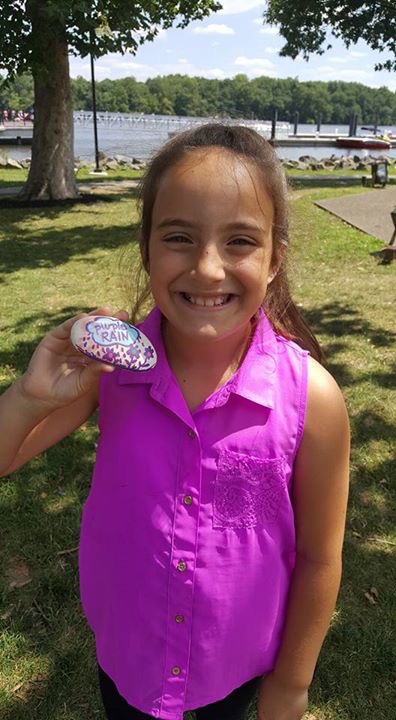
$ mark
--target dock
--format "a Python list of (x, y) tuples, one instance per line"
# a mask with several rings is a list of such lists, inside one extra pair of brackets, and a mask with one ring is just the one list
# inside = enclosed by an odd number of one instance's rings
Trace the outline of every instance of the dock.
[[(275, 138), (271, 140), (272, 128), (271, 123), (267, 121), (246, 121), (240, 121), (247, 126), (252, 127), (265, 137), (270, 140), (274, 147), (291, 148), (303, 147), (308, 148), (337, 148), (337, 139), (347, 137), (347, 134), (335, 133), (291, 133), (289, 123), (278, 122), (276, 126)], [(186, 119), (177, 117), (138, 116), (132, 114), (98, 113), (98, 124), (106, 128), (119, 127), (143, 127), (148, 134), (159, 127), (163, 128), (168, 137), (172, 137), (182, 130), (202, 123), (203, 118), (190, 118)], [(0, 146), (32, 146), (33, 123), (27, 122), (7, 122), (7, 125), (0, 125)], [(86, 127), (93, 124), (93, 114), (89, 112), (73, 114), (75, 125)], [(396, 137), (390, 137), (391, 150), (396, 148)]]
[[(310, 133), (308, 134), (291, 134), (286, 137), (276, 138), (270, 142), (276, 147), (337, 147), (337, 140), (348, 136), (344, 135), (338, 134), (322, 134)], [(396, 138), (388, 138), (388, 140), (391, 145), (391, 149), (396, 148)]]
[(0, 146), (5, 145), (11, 146), (28, 145), (28, 146), (32, 144), (33, 130), (33, 123), (25, 121), (27, 122), (7, 122), (7, 125), (0, 125)]

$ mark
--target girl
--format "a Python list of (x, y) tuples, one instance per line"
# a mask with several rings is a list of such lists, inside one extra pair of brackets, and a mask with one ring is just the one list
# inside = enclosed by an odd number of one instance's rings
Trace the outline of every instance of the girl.
[[(80, 574), (82, 605), (96, 640), (101, 691), (109, 720), (153, 717), (180, 720), (185, 710), (195, 710), (198, 720), (241, 720), (256, 690), (259, 720), (299, 720), (306, 709), (308, 690), (339, 588), (348, 480), (349, 437), (346, 410), (338, 386), (320, 363), (320, 348), (290, 298), (286, 276), (287, 224), (287, 189), (280, 165), (270, 145), (251, 129), (211, 124), (175, 136), (153, 159), (142, 185), (141, 257), (150, 284), (140, 292), (133, 319), (150, 291), (156, 305), (140, 326), (158, 351), (157, 367), (141, 374), (84, 359), (69, 343), (74, 317), (48, 334), (37, 347), (26, 372), (2, 395), (0, 409), (1, 474), (8, 474), (80, 426), (99, 404), (100, 439), (92, 486), (83, 514), (80, 548)], [(94, 314), (111, 314), (110, 309), (100, 308)]]

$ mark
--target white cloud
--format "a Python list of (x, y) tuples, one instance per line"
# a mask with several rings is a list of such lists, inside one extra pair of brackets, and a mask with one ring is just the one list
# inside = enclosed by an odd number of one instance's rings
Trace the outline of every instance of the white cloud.
[(349, 51), (350, 56), (353, 57), (359, 58), (360, 57), (364, 57), (368, 54), (363, 52), (357, 51)]
[(330, 57), (328, 58), (331, 63), (343, 64), (348, 62), (348, 58), (344, 56), (337, 56), (333, 57)]
[(129, 70), (140, 69), (145, 67), (145, 65), (138, 63), (134, 60), (128, 60), (123, 58), (127, 56), (122, 57), (114, 55), (112, 56), (106, 56), (107, 66), (119, 70)]
[[(223, 79), (230, 76), (230, 72), (218, 67), (203, 68), (197, 65), (186, 57), (180, 57), (174, 62), (164, 62), (164, 55), (161, 62), (148, 64), (138, 63), (132, 55), (121, 56), (114, 54), (110, 54), (95, 61), (95, 75), (97, 80), (108, 79), (116, 79), (133, 75), (139, 82), (151, 77), (178, 74), (211, 78)], [(74, 78), (80, 75), (89, 80), (90, 76), (90, 64), (80, 58), (70, 56), (70, 75)]]
[[(152, 69), (150, 66), (136, 62), (132, 55), (127, 55), (123, 56), (114, 54), (110, 54), (102, 58), (95, 61), (95, 76), (98, 80), (107, 78), (112, 79), (134, 75), (139, 79), (149, 77)], [(74, 78), (80, 75), (87, 79), (91, 78), (90, 64), (78, 57), (69, 56), (70, 68), (70, 75)]]
[(193, 28), (192, 32), (196, 34), (209, 34), (230, 35), (235, 35), (235, 30), (231, 27), (224, 24), (213, 24), (215, 23), (204, 26), (197, 26)]
[(275, 36), (279, 35), (279, 32), (277, 27), (266, 25), (259, 29), (260, 34), (270, 35)]
[(251, 77), (255, 77), (263, 75), (274, 77), (276, 76), (275, 66), (273, 62), (265, 58), (248, 58), (244, 56), (239, 56), (235, 59), (234, 63), (236, 66), (244, 68), (247, 74)]
[[(346, 82), (360, 82), (375, 88), (376, 85), (375, 72), (361, 69), (349, 69), (345, 68), (343, 69), (337, 69), (337, 80), (342, 80)], [(334, 74), (335, 70), (333, 66), (329, 65), (321, 66), (315, 69), (315, 78), (320, 74), (323, 81), (334, 79)]]
[(214, 68), (204, 71), (204, 75), (202, 72), (201, 75), (210, 79), (221, 79), (219, 80), (226, 78), (227, 76), (224, 70), (219, 68)]
[(355, 69), (345, 69), (337, 72), (338, 78), (336, 79), (341, 79), (347, 82), (351, 81), (366, 83), (372, 86), (375, 86), (375, 73), (370, 71)]
[(218, 14), (238, 14), (246, 12), (259, 7), (263, 10), (263, 0), (220, 0), (222, 5), (222, 10), (220, 10)]
[(267, 46), (267, 47), (264, 48), (264, 52), (268, 54), (276, 54), (279, 52), (279, 48)]
[[(111, 67), (104, 65), (102, 66), (95, 63), (94, 74), (95, 72), (95, 80), (108, 78), (111, 74)], [(78, 72), (72, 75), (72, 77), (79, 75), (87, 79), (91, 79), (91, 68), (89, 63), (84, 63), (78, 68)]]
[(171, 75), (176, 74), (199, 77), (206, 77), (210, 79), (223, 79), (230, 75), (221, 68), (203, 68), (193, 63), (186, 58), (180, 58), (176, 63), (164, 63), (149, 65), (143, 65), (133, 73), (137, 80), (143, 81), (150, 77)]
[(239, 56), (234, 60), (235, 65), (243, 66), (245, 67), (260, 66), (264, 68), (268, 68), (270, 69), (274, 68), (274, 64), (270, 60), (263, 58), (248, 58), (244, 56)]

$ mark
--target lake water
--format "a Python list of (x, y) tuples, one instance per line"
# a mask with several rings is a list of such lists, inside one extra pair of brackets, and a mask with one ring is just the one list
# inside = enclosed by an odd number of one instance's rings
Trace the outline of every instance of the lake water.
[[(201, 123), (208, 122), (209, 118), (185, 118), (170, 116), (134, 116), (118, 113), (98, 113), (98, 140), (99, 150), (112, 157), (117, 154), (146, 161), (168, 138), (170, 134)], [(87, 113), (75, 113), (75, 156), (90, 163), (94, 161), (94, 133), (91, 115)], [(363, 157), (368, 154), (366, 150), (350, 150), (333, 147), (311, 147), (308, 141), (306, 146), (292, 147), (277, 147), (279, 157), (295, 160), (304, 155), (310, 155), (319, 159), (331, 156), (356, 155)], [(11, 157), (17, 159), (28, 157), (31, 149), (26, 146), (18, 147), (9, 146), (2, 149)], [(321, 125), (320, 135), (331, 134), (348, 135), (348, 126)], [(243, 121), (244, 124), (252, 126), (269, 138), (272, 124), (258, 121)], [(317, 130), (316, 125), (306, 125), (302, 124), (298, 126), (298, 134), (310, 133), (314, 139)], [(294, 126), (280, 123), (278, 137), (285, 136), (293, 132)], [(396, 147), (386, 152), (386, 157), (396, 157)], [(391, 131), (396, 137), (396, 128), (387, 126), (380, 131)], [(376, 156), (384, 154), (384, 151), (370, 151), (370, 155)]]

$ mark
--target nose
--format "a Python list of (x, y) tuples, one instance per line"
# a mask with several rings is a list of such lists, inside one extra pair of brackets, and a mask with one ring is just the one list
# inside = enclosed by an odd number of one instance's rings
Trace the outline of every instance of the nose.
[(208, 243), (198, 249), (196, 259), (194, 266), (193, 273), (196, 277), (205, 279), (207, 281), (215, 282), (222, 281), (225, 277), (225, 266), (223, 257), (216, 244), (217, 243)]

